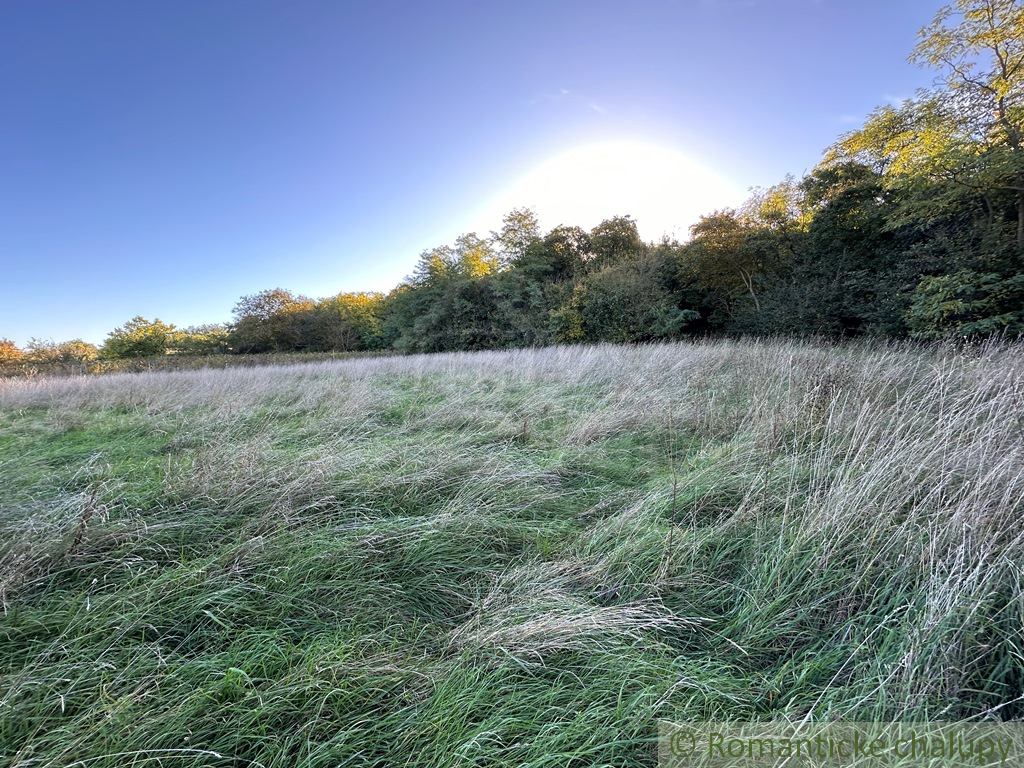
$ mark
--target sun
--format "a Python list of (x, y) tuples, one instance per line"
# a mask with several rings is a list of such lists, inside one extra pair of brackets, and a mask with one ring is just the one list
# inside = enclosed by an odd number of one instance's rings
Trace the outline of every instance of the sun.
[(637, 141), (607, 141), (571, 148), (543, 162), (510, 185), (487, 209), (499, 218), (516, 206), (534, 208), (545, 230), (561, 224), (592, 228), (605, 219), (618, 215), (629, 215), (636, 219), (641, 236), (648, 241), (659, 241), (664, 235), (685, 240), (689, 227), (702, 215), (724, 207), (740, 205), (744, 196), (743, 192), (680, 152), (655, 144)]

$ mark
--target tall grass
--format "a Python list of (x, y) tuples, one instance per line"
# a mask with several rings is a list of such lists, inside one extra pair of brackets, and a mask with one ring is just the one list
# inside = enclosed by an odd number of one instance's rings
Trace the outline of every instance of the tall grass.
[(277, 365), (365, 358), (388, 353), (373, 351), (355, 351), (351, 352), (284, 352), (249, 354), (232, 353), (214, 354), (189, 354), (179, 353), (139, 358), (71, 360), (61, 359), (37, 359), (31, 355), (17, 360), (0, 360), (0, 378), (43, 378), (55, 376), (92, 375), (119, 373), (213, 369)]
[(0, 381), (0, 759), (14, 766), (654, 765), (656, 719), (1007, 719), (1023, 717), (1024, 347), (990, 346), (965, 355), (954, 349), (723, 341), (697, 345), (573, 348), (338, 361), (289, 366)]

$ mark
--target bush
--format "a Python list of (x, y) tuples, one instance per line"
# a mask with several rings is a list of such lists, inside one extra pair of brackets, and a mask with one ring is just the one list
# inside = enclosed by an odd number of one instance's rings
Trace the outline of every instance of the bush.
[(923, 278), (915, 290), (913, 301), (908, 314), (908, 323), (914, 337), (928, 339), (985, 337), (1000, 334), (1016, 337), (1024, 333), (1024, 275), (1019, 274), (1006, 277), (993, 273), (982, 274), (968, 270), (962, 270), (954, 274)]
[(171, 333), (170, 349), (178, 354), (205, 356), (219, 354), (224, 354), (230, 351), (229, 332), (225, 325), (204, 325), (191, 327)]
[(0, 364), (4, 364), (17, 363), (22, 359), (23, 355), (22, 351), (17, 347), (13, 341), (5, 338), (0, 338)]
[(117, 359), (159, 356), (167, 353), (175, 326), (166, 324), (157, 319), (150, 321), (140, 316), (137, 316), (124, 325), (111, 332), (100, 351), (101, 357)]
[(81, 363), (96, 360), (100, 352), (96, 346), (78, 339), (56, 343), (52, 341), (31, 338), (23, 355), (24, 361), (39, 364), (72, 363)]

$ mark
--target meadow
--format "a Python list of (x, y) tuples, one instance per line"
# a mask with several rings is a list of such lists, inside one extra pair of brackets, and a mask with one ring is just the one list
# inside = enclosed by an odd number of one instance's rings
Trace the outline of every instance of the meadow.
[(723, 340), (696, 344), (575, 347), (326, 361), (288, 366), (0, 380), (0, 763), (12, 766), (654, 766), (658, 720), (1004, 720), (1024, 718), (1024, 346), (995, 344), (977, 348)]

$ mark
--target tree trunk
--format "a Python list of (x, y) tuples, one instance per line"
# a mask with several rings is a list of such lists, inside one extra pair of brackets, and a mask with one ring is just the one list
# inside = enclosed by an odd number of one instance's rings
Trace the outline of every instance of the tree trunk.
[(1019, 250), (1024, 251), (1024, 191), (1017, 190), (1017, 209), (1018, 213), (1017, 230), (1017, 244)]
[(754, 302), (755, 309), (759, 314), (761, 310), (761, 306), (757, 296), (754, 290), (753, 280), (753, 276), (741, 270), (740, 274), (743, 282)]

